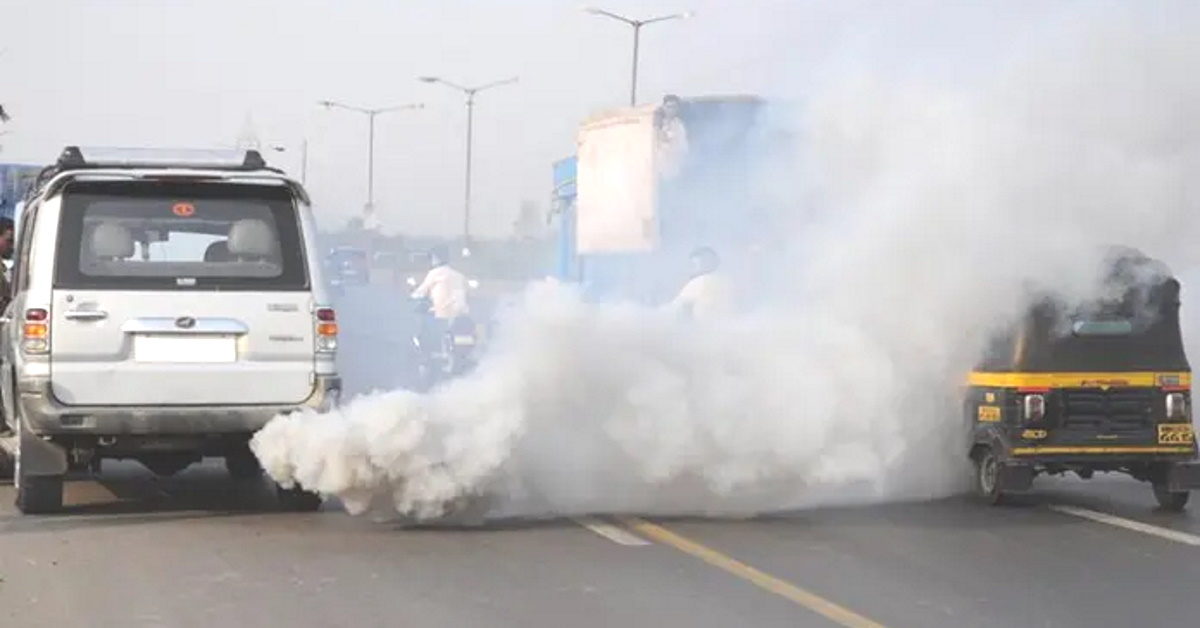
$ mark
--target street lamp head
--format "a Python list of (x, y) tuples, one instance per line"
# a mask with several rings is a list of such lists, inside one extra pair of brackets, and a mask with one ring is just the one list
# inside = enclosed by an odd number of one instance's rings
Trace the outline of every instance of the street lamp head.
[(690, 19), (695, 17), (696, 13), (694, 10), (685, 11), (685, 12), (679, 15), (680, 19)]
[(427, 83), (436, 83), (440, 81), (439, 77), (429, 76), (422, 76), (417, 78), (419, 81)]
[(331, 101), (327, 100), (321, 100), (323, 101), (318, 101), (318, 105), (323, 107), (327, 109), (334, 107), (335, 103)]

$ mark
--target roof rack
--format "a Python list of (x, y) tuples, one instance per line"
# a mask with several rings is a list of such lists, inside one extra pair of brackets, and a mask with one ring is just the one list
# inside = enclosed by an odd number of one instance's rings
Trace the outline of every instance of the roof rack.
[(58, 175), (67, 172), (112, 169), (153, 170), (212, 170), (230, 172), (268, 172), (284, 175), (284, 171), (267, 165), (260, 152), (256, 150), (196, 149), (84, 148), (76, 146), (67, 146), (62, 152), (55, 164), (44, 167), (24, 195), (26, 203), (41, 192), (43, 187)]
[(104, 168), (181, 168), (250, 171), (267, 169), (267, 164), (258, 150), (206, 150), (200, 149), (170, 150), (127, 148), (81, 148), (77, 146), (67, 146), (55, 164), (61, 170)]

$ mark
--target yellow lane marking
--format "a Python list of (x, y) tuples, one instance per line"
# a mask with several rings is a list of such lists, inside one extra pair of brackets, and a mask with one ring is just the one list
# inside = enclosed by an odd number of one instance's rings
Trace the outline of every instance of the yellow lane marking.
[(636, 517), (626, 517), (621, 519), (623, 523), (641, 535), (688, 554), (770, 592), (783, 597), (842, 626), (850, 628), (885, 628), (878, 623), (795, 585), (750, 566), (720, 552), (684, 537), (661, 526)]
[(1132, 454), (1136, 453), (1147, 454), (1191, 454), (1194, 450), (1190, 447), (1150, 446), (1036, 446), (1013, 448), (1011, 454), (1016, 455), (1032, 455), (1043, 454), (1047, 455), (1060, 454)]

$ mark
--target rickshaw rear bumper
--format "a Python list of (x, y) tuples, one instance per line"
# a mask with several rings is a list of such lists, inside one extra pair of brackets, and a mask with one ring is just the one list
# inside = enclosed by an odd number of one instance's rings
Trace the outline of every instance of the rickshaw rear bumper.
[(1000, 473), (1001, 486), (1006, 490), (1017, 491), (1028, 490), (1034, 477), (1047, 469), (1091, 468), (1100, 471), (1125, 471), (1144, 481), (1163, 481), (1171, 492), (1200, 489), (1200, 461), (1190, 455), (1156, 455), (1109, 457), (1098, 455), (1078, 455), (1072, 456), (1056, 455), (1046, 456), (1014, 457), (1005, 462)]

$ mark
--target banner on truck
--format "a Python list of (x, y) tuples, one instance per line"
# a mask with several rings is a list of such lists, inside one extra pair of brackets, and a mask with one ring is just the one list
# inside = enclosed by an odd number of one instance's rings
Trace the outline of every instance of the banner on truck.
[(583, 254), (653, 251), (658, 245), (658, 217), (656, 213), (658, 179), (655, 166), (656, 138), (653, 107), (642, 107), (599, 116), (584, 124), (578, 135), (578, 156), (576, 236), (577, 252)]

